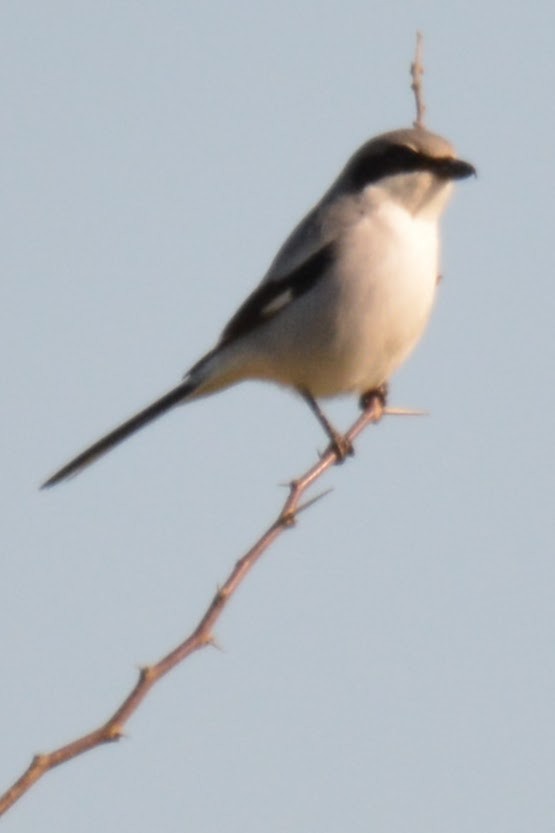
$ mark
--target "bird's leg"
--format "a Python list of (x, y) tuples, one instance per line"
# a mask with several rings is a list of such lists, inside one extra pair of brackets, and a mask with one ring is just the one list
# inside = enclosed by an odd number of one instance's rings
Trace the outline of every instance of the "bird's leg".
[(384, 383), (377, 388), (366, 392), (360, 397), (359, 403), (360, 408), (364, 411), (377, 405), (376, 416), (375, 422), (380, 420), (383, 414), (387, 402), (388, 392), (388, 383)]
[(325, 415), (312, 395), (307, 390), (300, 390), (301, 394), (322, 426), (330, 440), (332, 448), (336, 454), (338, 462), (343, 462), (347, 456), (355, 454), (352, 444), (349, 439), (339, 432), (330, 422)]

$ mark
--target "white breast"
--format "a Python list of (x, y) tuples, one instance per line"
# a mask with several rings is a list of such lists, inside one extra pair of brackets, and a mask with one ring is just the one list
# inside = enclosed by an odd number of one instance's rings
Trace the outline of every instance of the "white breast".
[(437, 221), (427, 218), (415, 217), (395, 203), (385, 202), (375, 211), (362, 217), (344, 236), (341, 254), (341, 267), (338, 277), (341, 282), (339, 308), (345, 312), (338, 320), (335, 347), (344, 390), (364, 392), (388, 380), (412, 350), (420, 338), (428, 320), (433, 303), (439, 267), (439, 247)]

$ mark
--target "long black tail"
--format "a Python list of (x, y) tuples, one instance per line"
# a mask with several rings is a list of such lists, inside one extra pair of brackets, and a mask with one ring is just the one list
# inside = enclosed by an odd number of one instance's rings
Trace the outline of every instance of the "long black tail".
[(184, 401), (190, 393), (194, 391), (196, 385), (187, 380), (171, 390), (163, 396), (103, 437), (66, 464), (41, 485), (42, 489), (50, 487), (75, 474), (109, 451), (128, 437), (162, 415), (174, 406)]

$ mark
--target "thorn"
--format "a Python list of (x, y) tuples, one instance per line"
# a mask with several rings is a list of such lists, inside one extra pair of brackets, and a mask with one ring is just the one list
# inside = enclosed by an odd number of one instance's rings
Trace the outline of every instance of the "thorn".
[(40, 769), (44, 768), (48, 761), (48, 755), (41, 753), (36, 753), (32, 759), (31, 768), (36, 768)]
[(214, 635), (211, 634), (203, 640), (205, 645), (212, 647), (220, 652), (225, 653), (225, 650)]
[(228, 598), (230, 594), (228, 589), (226, 589), (226, 585), (219, 585), (218, 583), (217, 588), (216, 596), (223, 602)]
[(295, 526), (296, 522), (296, 516), (299, 510), (296, 507), (295, 509), (286, 511), (281, 513), (278, 520), (278, 523), (283, 525), (287, 529)]
[(281, 482), (277, 484), (281, 489), (281, 487), (293, 490), (297, 487), (298, 483), (298, 480), (294, 479), (287, 482)]
[(109, 727), (106, 733), (106, 736), (109, 741), (118, 741), (122, 739), (127, 739), (128, 735), (124, 732), (123, 728), (119, 727), (118, 725), (114, 725)]
[(414, 409), (398, 407), (386, 407), (384, 410), (384, 414), (394, 416), (429, 416), (430, 412), (426, 410), (420, 409)]
[(333, 488), (329, 488), (315, 496), (309, 500), (298, 507), (295, 514), (298, 514), (306, 510), (325, 497), (332, 492), (333, 492)]
[(152, 677), (153, 671), (153, 666), (149, 665), (141, 665), (137, 666), (139, 674), (141, 680), (148, 680)]

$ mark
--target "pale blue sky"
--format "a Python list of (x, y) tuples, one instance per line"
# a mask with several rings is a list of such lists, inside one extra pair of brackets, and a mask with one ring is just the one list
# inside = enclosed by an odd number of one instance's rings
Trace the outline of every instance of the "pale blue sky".
[[(172, 414), (75, 480), (51, 492), (38, 493), (37, 484), (74, 452), (170, 386), (215, 340), (228, 317), (264, 272), (281, 241), (363, 139), (413, 121), (408, 72), (417, 27), (425, 31), (427, 122), (479, 168), (479, 179), (461, 184), (444, 223), (443, 283), (431, 326), (417, 353), (393, 381), (391, 403), (427, 408), (426, 419), (390, 419), (364, 435), (354, 460), (325, 478), (334, 491), (267, 555), (233, 601), (216, 631), (224, 652), (204, 651), (161, 683), (128, 726), (129, 740), (83, 757), (51, 773), (5, 817), (6, 831), (199, 831), (358, 833), (552, 833), (555, 826), (555, 566), (553, 396), (555, 269), (553, 252), (555, 12), (549, 2), (513, 8), (498, 2), (290, 2), (270, 3), (20, 2), (0, 8), (0, 69), (2, 80), (1, 412), (2, 650), (0, 789), (7, 787), (37, 751), (51, 750), (107, 718), (135, 680), (136, 666), (156, 659), (186, 635), (233, 564), (275, 515), (285, 493), (278, 485), (307, 468), (323, 438), (311, 414), (292, 396), (261, 384), (246, 385)], [(338, 425), (348, 425), (357, 414), (353, 400), (329, 408)]]

